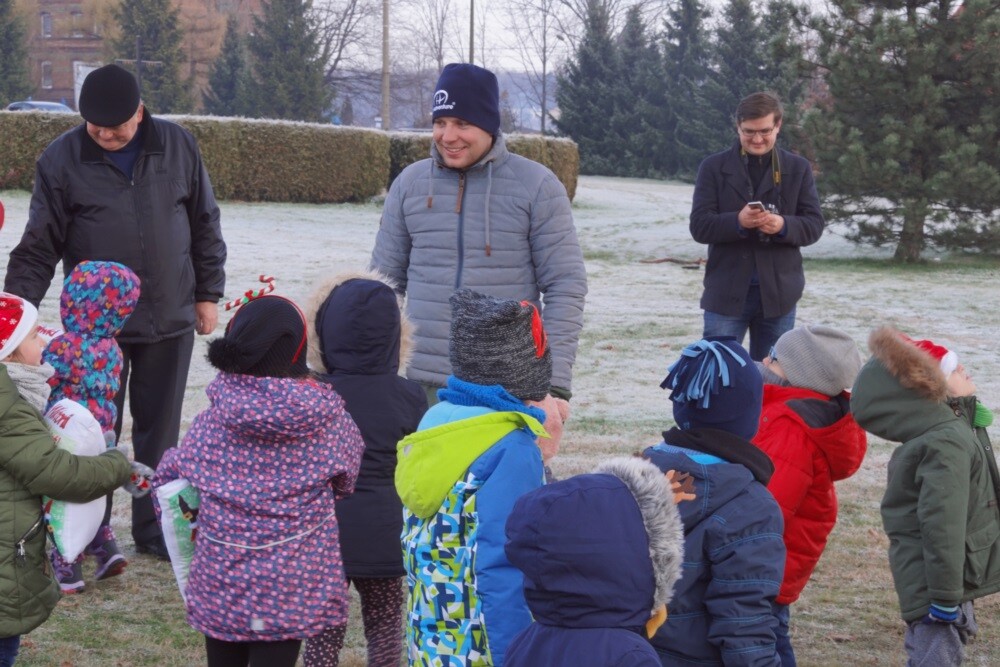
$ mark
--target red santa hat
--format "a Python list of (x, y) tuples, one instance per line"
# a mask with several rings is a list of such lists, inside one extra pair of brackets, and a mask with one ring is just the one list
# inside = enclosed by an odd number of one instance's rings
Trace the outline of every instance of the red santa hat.
[(931, 355), (938, 362), (943, 373), (946, 377), (956, 370), (958, 363), (958, 358), (956, 353), (929, 340), (911, 340), (911, 342), (919, 348)]
[(8, 358), (28, 336), (34, 328), (37, 320), (37, 309), (30, 303), (20, 297), (8, 293), (0, 292), (0, 361)]
[(2, 229), (4, 222), (4, 208), (1, 200), (0, 203), (0, 229)]

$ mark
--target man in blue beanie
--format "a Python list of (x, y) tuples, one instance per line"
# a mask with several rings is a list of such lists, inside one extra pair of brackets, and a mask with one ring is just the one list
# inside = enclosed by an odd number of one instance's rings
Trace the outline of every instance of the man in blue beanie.
[(687, 346), (660, 387), (669, 389), (677, 426), (663, 433), (664, 442), (646, 449), (642, 455), (662, 470), (671, 483), (684, 527), (684, 569), (668, 608), (668, 619), (651, 640), (663, 664), (710, 664), (780, 666), (775, 637), (777, 621), (770, 607), (782, 583), (785, 555), (781, 509), (765, 487), (774, 469), (770, 458), (750, 442), (757, 430), (762, 405), (763, 379), (746, 350), (732, 337), (711, 337)]
[(540, 309), (551, 348), (553, 365), (551, 394), (562, 415), (567, 416), (572, 374), (587, 289), (586, 273), (566, 190), (556, 176), (543, 165), (508, 151), (501, 129), (500, 94), (495, 74), (473, 64), (453, 63), (443, 68), (432, 98), (433, 139), (430, 158), (409, 165), (390, 185), (370, 265), (391, 277), (408, 296), (407, 313), (416, 326), (414, 357), (406, 376), (423, 384), (432, 405), (451, 372), (448, 343), (450, 318), (449, 297), (456, 289), (467, 288), (496, 297), (532, 302)]

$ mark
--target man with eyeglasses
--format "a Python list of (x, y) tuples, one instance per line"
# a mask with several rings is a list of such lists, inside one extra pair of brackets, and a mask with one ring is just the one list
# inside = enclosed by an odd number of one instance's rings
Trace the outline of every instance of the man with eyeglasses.
[(707, 157), (698, 169), (689, 227), (695, 241), (709, 245), (701, 307), (704, 311), (704, 336), (733, 336), (742, 342), (749, 329), (751, 358), (761, 361), (781, 335), (795, 326), (796, 306), (805, 285), (800, 248), (817, 242), (825, 226), (810, 164), (805, 158), (775, 146), (782, 124), (782, 106), (777, 96), (761, 91), (741, 99), (735, 113), (738, 142), (725, 151)]

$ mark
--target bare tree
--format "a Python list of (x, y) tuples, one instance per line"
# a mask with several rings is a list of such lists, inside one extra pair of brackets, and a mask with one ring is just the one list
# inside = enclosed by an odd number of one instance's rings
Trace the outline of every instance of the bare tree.
[(380, 0), (320, 0), (313, 5), (312, 16), (319, 30), (321, 46), (326, 58), (325, 81), (330, 85), (335, 85), (350, 77), (347, 71), (366, 68), (370, 65), (373, 44), (380, 43), (381, 13), (382, 6)]
[(557, 4), (564, 10), (553, 14), (557, 17), (559, 33), (571, 48), (575, 48), (581, 36), (589, 9), (595, 6), (604, 10), (609, 18), (612, 34), (618, 34), (624, 23), (629, 7), (638, 6), (645, 26), (659, 26), (667, 10), (668, 1), (662, 0), (555, 0)]
[(549, 81), (555, 54), (561, 48), (560, 39), (560, 21), (555, 12), (562, 6), (563, 0), (511, 0), (508, 5), (507, 27), (514, 39), (514, 45), (520, 62), (528, 76), (525, 85), (515, 84), (528, 99), (536, 105), (540, 111), (540, 120), (541, 132), (545, 134), (551, 93), (549, 89)]

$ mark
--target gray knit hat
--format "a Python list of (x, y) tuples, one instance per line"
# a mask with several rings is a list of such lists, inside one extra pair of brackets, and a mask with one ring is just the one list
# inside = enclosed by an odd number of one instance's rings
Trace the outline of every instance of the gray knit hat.
[(834, 396), (852, 386), (863, 362), (857, 346), (851, 337), (843, 331), (823, 325), (809, 325), (795, 328), (782, 335), (775, 344), (775, 357), (790, 384), (796, 387), (806, 388), (828, 396)]
[(551, 354), (547, 344), (539, 313), (532, 303), (488, 296), (466, 289), (459, 289), (450, 298), (452, 313), (449, 350), (452, 372), (458, 379), (481, 385), (502, 385), (509, 393), (522, 400), (541, 400), (549, 393), (552, 370)]

